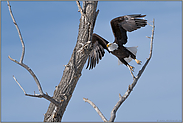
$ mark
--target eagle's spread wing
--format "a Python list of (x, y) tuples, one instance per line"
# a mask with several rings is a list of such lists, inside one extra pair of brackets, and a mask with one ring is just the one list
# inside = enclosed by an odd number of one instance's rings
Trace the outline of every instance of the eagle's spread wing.
[(147, 20), (142, 19), (138, 19), (144, 17), (147, 15), (135, 14), (133, 15), (128, 15), (115, 18), (112, 20), (111, 21), (111, 25), (113, 32), (113, 33), (115, 37), (115, 41), (118, 45), (122, 45), (127, 43), (127, 36), (126, 32), (128, 31), (131, 32), (147, 25)]
[(128, 15), (124, 16), (124, 21), (123, 21), (119, 24), (126, 30), (130, 32), (131, 32), (147, 25), (147, 20), (143, 19), (137, 19), (140, 18), (147, 16), (145, 15), (138, 14), (134, 15)]
[(109, 42), (104, 39), (98, 35), (94, 33), (92, 36), (92, 40), (93, 48), (89, 55), (88, 61), (86, 69), (89, 67), (89, 70), (94, 68), (96, 66), (96, 62), (98, 65), (99, 61), (100, 60), (101, 60), (105, 53), (104, 49), (108, 50), (109, 51), (106, 45), (109, 43)]

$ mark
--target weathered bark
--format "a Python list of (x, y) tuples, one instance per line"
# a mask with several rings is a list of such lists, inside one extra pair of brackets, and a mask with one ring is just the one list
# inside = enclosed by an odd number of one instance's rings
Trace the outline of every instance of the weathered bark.
[(97, 6), (97, 2), (95, 1), (84, 1), (83, 3), (83, 7), (82, 11), (83, 13), (80, 20), (78, 36), (76, 45), (74, 49), (71, 57), (69, 62), (66, 66), (61, 80), (59, 84), (56, 88), (54, 92), (53, 99), (54, 99), (59, 102), (60, 102), (60, 106), (56, 106), (52, 103), (50, 103), (50, 104), (44, 118), (44, 122), (60, 122), (62, 118), (66, 108), (72, 95), (76, 85), (81, 75), (82, 70), (87, 59), (89, 53), (88, 46), (84, 52), (77, 52), (81, 49), (82, 45), (80, 44), (84, 44), (88, 41), (91, 41), (91, 39), (97, 14), (96, 10)]

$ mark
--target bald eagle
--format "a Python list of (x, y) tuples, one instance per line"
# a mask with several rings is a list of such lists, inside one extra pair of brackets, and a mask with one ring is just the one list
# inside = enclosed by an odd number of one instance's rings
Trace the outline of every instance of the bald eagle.
[(134, 14), (132, 15), (128, 15), (117, 17), (110, 21), (111, 25), (115, 39), (113, 43), (110, 43), (106, 40), (100, 36), (94, 33), (92, 36), (92, 40), (93, 48), (89, 55), (86, 69), (89, 68), (89, 70), (94, 68), (99, 62), (99, 60), (101, 60), (105, 53), (104, 49), (116, 56), (119, 60), (121, 62), (128, 67), (129, 67), (129, 69), (133, 71), (134, 67), (128, 64), (133, 58), (137, 63), (137, 64), (141, 64), (141, 61), (136, 59), (136, 57), (137, 47), (124, 47), (123, 45), (127, 43), (127, 31), (130, 32), (131, 32), (147, 25), (147, 20), (143, 19), (139, 19), (146, 16), (147, 15), (135, 14)]

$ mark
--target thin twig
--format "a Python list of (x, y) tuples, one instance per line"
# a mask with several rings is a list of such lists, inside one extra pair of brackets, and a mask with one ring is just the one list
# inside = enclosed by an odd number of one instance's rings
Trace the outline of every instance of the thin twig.
[(84, 16), (86, 19), (89, 26), (90, 24), (90, 22), (87, 16), (85, 16), (87, 15), (83, 13), (83, 9), (82, 9), (79, 1), (76, 1), (78, 8), (82, 16)]
[(146, 62), (142, 68), (139, 72), (137, 76), (137, 78), (139, 78), (145, 69), (150, 60), (152, 56), (153, 44), (154, 34), (155, 26), (154, 22), (155, 24), (154, 20), (155, 22), (155, 20), (153, 18), (153, 22), (152, 29), (153, 27), (152, 32), (150, 39), (151, 39), (150, 48), (150, 52), (149, 57), (148, 57)]
[(25, 90), (24, 90), (15, 77), (13, 76), (14, 79), (21, 89), (23, 90), (24, 94), (26, 94)]
[(147, 22), (148, 25), (152, 27), (154, 26), (152, 25), (151, 24)]
[(23, 62), (25, 51), (25, 47), (23, 39), (19, 28), (17, 24), (13, 15), (9, 1), (7, 1), (7, 3), (11, 17), (16, 28), (18, 32), (19, 37), (22, 45), (22, 54), (20, 59), (20, 63), (24, 63)]
[(81, 15), (85, 16), (85, 14), (84, 14), (82, 9), (80, 5), (80, 2), (78, 1), (76, 1), (79, 11), (81, 14)]
[(86, 102), (88, 102), (92, 107), (93, 105), (93, 107), (102, 119), (104, 122), (107, 122), (107, 120), (98, 108), (93, 102), (88, 99), (84, 98), (82, 99)]

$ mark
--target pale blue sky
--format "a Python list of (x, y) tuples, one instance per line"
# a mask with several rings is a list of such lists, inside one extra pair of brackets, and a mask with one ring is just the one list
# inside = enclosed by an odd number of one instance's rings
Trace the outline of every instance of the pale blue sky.
[[(98, 4), (99, 13), (97, 19), (94, 32), (102, 36), (110, 42), (113, 42), (114, 39), (110, 25), (110, 20), (116, 17), (128, 14), (139, 13), (148, 15), (146, 18), (150, 24), (155, 17), (155, 33), (153, 55), (151, 60), (136, 86), (128, 98), (119, 109), (117, 113), (116, 121), (120, 122), (127, 121), (137, 122), (146, 121), (152, 122), (161, 121), (180, 121), (182, 118), (182, 83), (181, 75), (182, 61), (181, 57), (182, 41), (182, 3), (179, 1), (166, 1), (158, 2), (154, 1), (148, 2), (121, 1), (109, 2), (100, 1)], [(24, 61), (35, 73), (40, 81), (44, 91), (52, 96), (56, 86), (60, 81), (63, 73), (64, 67), (68, 62), (75, 46), (77, 38), (80, 15), (75, 0), (68, 2), (10, 2), (16, 20), (22, 33), (26, 48), (26, 53)], [(1, 80), (1, 121), (10, 121), (39, 122), (43, 121), (44, 115), (46, 112), (50, 102), (44, 99), (34, 98), (25, 96), (12, 77), (14, 75), (28, 94), (38, 93), (37, 87), (33, 79), (26, 70), (8, 59), (8, 55), (15, 59), (19, 60), (21, 55), (21, 44), (15, 27), (10, 16), (6, 2), (1, 2)], [(122, 96), (126, 92), (128, 85), (132, 83), (132, 77), (127, 67), (123, 65), (119, 66), (117, 58), (106, 52), (105, 56), (95, 69), (91, 70), (82, 69), (82, 75), (77, 84), (72, 97), (64, 114), (62, 121), (89, 121), (87, 122), (96, 121), (103, 122), (92, 106), (83, 101), (83, 97), (87, 98), (94, 102), (100, 109), (107, 119), (109, 119), (111, 111), (119, 99), (119, 92)], [(126, 46), (138, 46), (137, 58), (144, 63), (149, 54), (150, 41), (146, 36), (151, 36), (151, 26), (146, 27), (128, 34), (129, 37)], [(135, 67), (135, 76), (141, 67), (133, 61), (130, 64)]]

